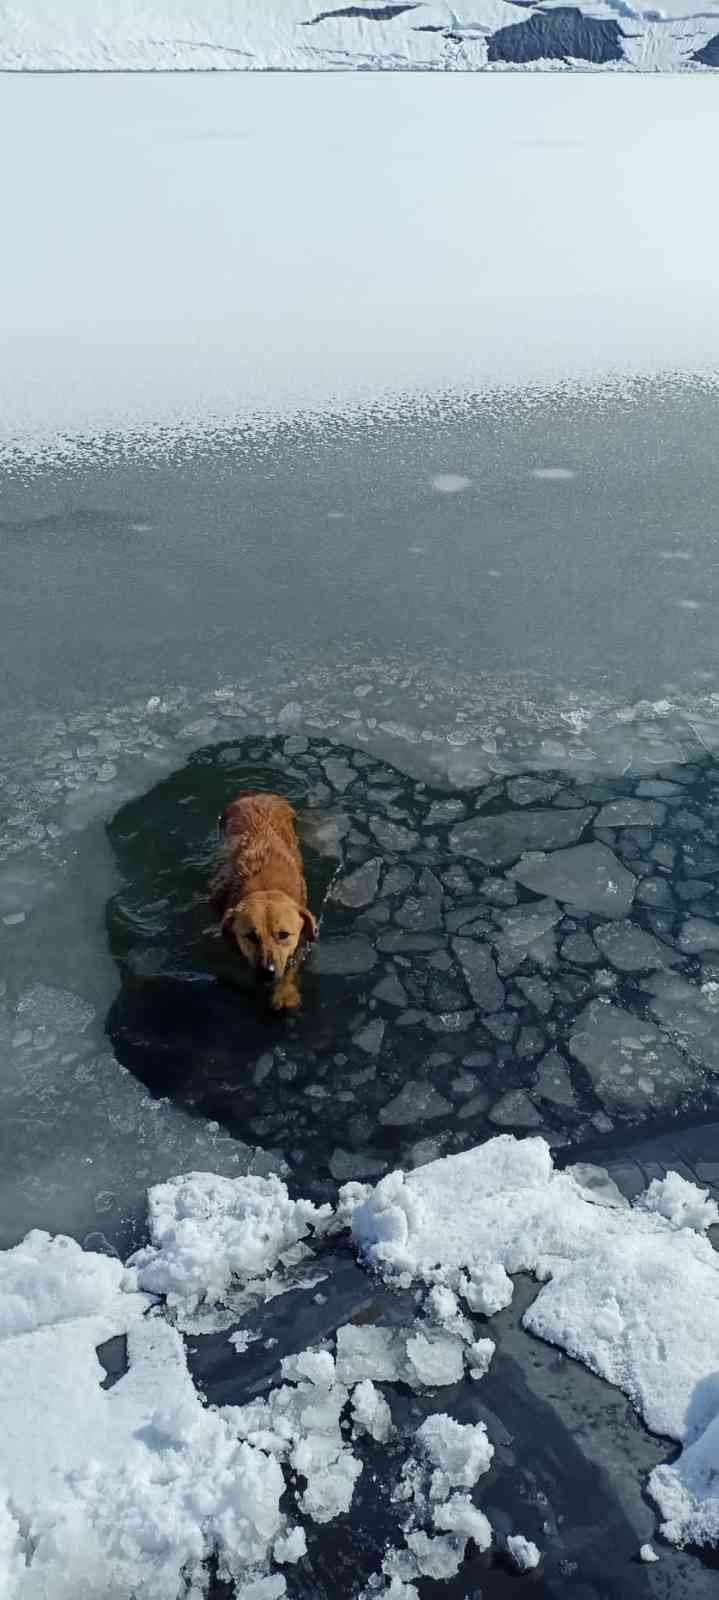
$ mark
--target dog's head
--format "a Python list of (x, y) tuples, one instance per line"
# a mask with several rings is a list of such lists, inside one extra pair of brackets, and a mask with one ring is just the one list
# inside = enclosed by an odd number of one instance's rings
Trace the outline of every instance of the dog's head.
[(289, 896), (279, 891), (253, 892), (227, 910), (222, 921), (222, 932), (241, 952), (252, 966), (259, 981), (271, 984), (283, 976), (290, 960), (297, 950), (303, 935), (311, 943), (316, 937), (317, 925), (311, 912), (298, 906)]

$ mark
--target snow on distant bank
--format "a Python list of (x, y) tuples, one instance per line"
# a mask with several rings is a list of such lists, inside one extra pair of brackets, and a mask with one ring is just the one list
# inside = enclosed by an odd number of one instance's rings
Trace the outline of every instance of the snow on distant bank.
[[(364, 1465), (354, 1443), (382, 1451), (395, 1434), (391, 1405), (379, 1386), (398, 1382), (436, 1392), (458, 1381), (466, 1364), (475, 1379), (487, 1371), (494, 1347), (462, 1308), (492, 1314), (507, 1304), (510, 1273), (531, 1271), (542, 1286), (523, 1318), (529, 1331), (562, 1347), (627, 1394), (653, 1430), (683, 1443), (679, 1459), (652, 1472), (648, 1489), (662, 1512), (661, 1534), (675, 1543), (719, 1541), (719, 1259), (704, 1234), (717, 1214), (704, 1192), (672, 1173), (630, 1205), (600, 1169), (581, 1167), (557, 1173), (545, 1141), (502, 1136), (464, 1154), (385, 1177), (376, 1187), (346, 1186), (336, 1216), (291, 1198), (279, 1180), (188, 1175), (157, 1187), (150, 1200), (152, 1243), (127, 1264), (37, 1231), (0, 1256), (0, 1591), (7, 1600), (76, 1600), (80, 1592), (165, 1600), (206, 1591), (208, 1557), (239, 1592), (276, 1600), (287, 1591), (282, 1568), (305, 1554), (304, 1518), (323, 1524), (348, 1511)], [(243, 1406), (208, 1407), (194, 1388), (174, 1316), (185, 1301), (231, 1300), (232, 1285), (254, 1283), (315, 1231), (349, 1216), (360, 1258), (393, 1282), (430, 1288), (409, 1327), (345, 1324), (333, 1342), (283, 1358), (279, 1383)], [(459, 1424), (440, 1403), (412, 1436), (395, 1495), (403, 1545), (388, 1550), (383, 1566), (387, 1596), (412, 1596), (415, 1579), (452, 1577), (471, 1543), (481, 1552), (492, 1544), (492, 1526), (475, 1500), (495, 1453), (485, 1422)], [(107, 1341), (125, 1335), (128, 1369), (105, 1386), (99, 1355)], [(506, 1537), (506, 1552), (522, 1571), (535, 1567), (544, 1553), (519, 1531)], [(167, 1290), (164, 1305), (137, 1283)]]
[(278, 0), (261, 5), (252, 0), (179, 0), (118, 6), (109, 0), (33, 0), (26, 6), (7, 0), (0, 4), (0, 67), (18, 71), (121, 71), (402, 70), (474, 71), (497, 67), (626, 68), (633, 70), (673, 70), (719, 66), (719, 52), (710, 43), (719, 32), (719, 8), (711, 2), (700, 10), (688, 0), (672, 0), (660, 10), (609, 0), (589, 0), (580, 10), (561, 1), (519, 11), (520, 0), (465, 0), (455, 7), (442, 0), (405, 0), (389, 5), (380, 0), (361, 0), (356, 4), (313, 4), (311, 0)]

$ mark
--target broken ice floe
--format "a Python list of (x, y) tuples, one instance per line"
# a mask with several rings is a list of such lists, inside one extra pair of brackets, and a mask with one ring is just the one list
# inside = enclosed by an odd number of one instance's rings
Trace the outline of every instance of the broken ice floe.
[[(719, 1540), (719, 1508), (715, 1484), (719, 1298), (719, 1264), (704, 1234), (718, 1212), (699, 1188), (670, 1173), (630, 1206), (597, 1169), (556, 1172), (544, 1141), (503, 1136), (464, 1154), (344, 1192), (342, 1212), (366, 1261), (394, 1280), (425, 1281), (430, 1293), (412, 1326), (340, 1325), (333, 1350), (326, 1343), (283, 1358), (279, 1382), (242, 1406), (204, 1407), (191, 1383), (179, 1334), (137, 1284), (138, 1267), (38, 1233), (0, 1256), (4, 1386), (0, 1402), (0, 1478), (13, 1497), (3, 1501), (0, 1570), (12, 1600), (25, 1600), (26, 1575), (62, 1600), (74, 1600), (81, 1573), (125, 1600), (139, 1584), (156, 1600), (176, 1600), (182, 1571), (204, 1592), (209, 1557), (241, 1593), (260, 1581), (283, 1594), (281, 1565), (300, 1560), (307, 1546), (303, 1520), (323, 1524), (347, 1512), (365, 1465), (357, 1448), (384, 1449), (395, 1436), (391, 1399), (396, 1384), (427, 1393), (488, 1370), (495, 1341), (476, 1337), (472, 1316), (494, 1316), (511, 1299), (513, 1273), (533, 1272), (541, 1287), (522, 1318), (529, 1331), (562, 1347), (626, 1393), (652, 1429), (684, 1445), (677, 1461), (654, 1469), (648, 1487), (661, 1512), (663, 1537), (681, 1543)], [(382, 1569), (390, 1594), (422, 1577), (444, 1578), (460, 1570), (469, 1542), (481, 1553), (493, 1542), (490, 1521), (474, 1496), (493, 1463), (494, 1447), (485, 1422), (459, 1423), (440, 1405), (415, 1430), (396, 1485), (397, 1541)], [(207, 1184), (179, 1177), (154, 1204), (166, 1241), (185, 1211), (212, 1240), (213, 1205), (219, 1222), (217, 1264), (191, 1244), (192, 1290), (225, 1282), (229, 1246), (241, 1248), (241, 1207), (219, 1203), (209, 1174)], [(239, 1272), (269, 1265), (286, 1239), (305, 1224), (280, 1184), (265, 1185), (260, 1206), (244, 1184), (247, 1235)], [(124, 1331), (129, 1367), (108, 1390), (98, 1382), (97, 1346)], [(510, 1533), (505, 1546), (523, 1571), (537, 1564), (541, 1550), (526, 1534)]]

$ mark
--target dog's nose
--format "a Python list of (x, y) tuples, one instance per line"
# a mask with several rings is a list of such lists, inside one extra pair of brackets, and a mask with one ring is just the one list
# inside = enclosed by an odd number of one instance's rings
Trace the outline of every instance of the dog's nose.
[(262, 983), (269, 983), (275, 980), (276, 972), (275, 965), (272, 962), (259, 964), (256, 969), (258, 978)]

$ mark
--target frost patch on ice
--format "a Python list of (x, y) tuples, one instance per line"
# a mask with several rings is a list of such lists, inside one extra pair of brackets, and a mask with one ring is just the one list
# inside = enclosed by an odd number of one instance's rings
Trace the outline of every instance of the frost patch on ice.
[(471, 485), (471, 478), (460, 474), (444, 473), (435, 476), (432, 480), (432, 488), (437, 492), (443, 494), (455, 494), (465, 492)]

